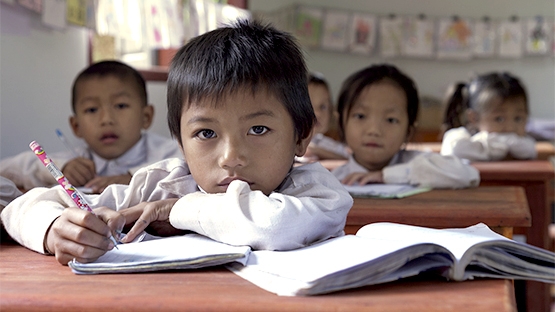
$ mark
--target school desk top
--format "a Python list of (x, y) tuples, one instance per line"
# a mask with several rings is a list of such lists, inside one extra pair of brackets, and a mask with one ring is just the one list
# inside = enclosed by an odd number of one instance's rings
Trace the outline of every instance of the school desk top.
[(442, 280), (425, 278), (403, 280), (392, 283), (365, 287), (315, 297), (281, 297), (266, 291), (222, 268), (218, 268), (138, 274), (74, 275), (68, 267), (58, 264), (54, 258), (38, 254), (18, 245), (3, 243), (0, 248), (0, 310), (99, 311), (159, 311), (180, 310), (197, 311), (201, 310), (224, 311), (339, 311), (398, 311), (402, 310), (437, 311), (516, 311), (514, 288), (511, 280), (491, 279), (458, 282), (449, 282)]
[(513, 227), (529, 227), (531, 223), (531, 217), (525, 193), (523, 187), (509, 186), (499, 187), (481, 187), (453, 190), (433, 190), (399, 199), (359, 198), (354, 198), (354, 204), (348, 215), (345, 229), (347, 233), (353, 233), (365, 224), (382, 221), (400, 223), (437, 228), (466, 227), (482, 222), (503, 235), (511, 238)]

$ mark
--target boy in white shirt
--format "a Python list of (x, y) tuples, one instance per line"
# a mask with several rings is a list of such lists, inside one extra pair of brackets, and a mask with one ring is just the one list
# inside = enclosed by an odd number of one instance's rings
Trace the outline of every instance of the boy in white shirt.
[[(139, 72), (127, 65), (117, 61), (103, 61), (91, 65), (78, 74), (72, 86), (72, 115), (69, 121), (75, 136), (84, 140), (87, 146), (77, 148), (73, 151), (64, 151), (50, 154), (53, 160), (72, 184), (78, 187), (83, 186), (91, 189), (93, 193), (99, 193), (107, 186), (114, 183), (128, 184), (133, 174), (142, 167), (167, 158), (180, 157), (181, 153), (177, 141), (146, 131), (151, 125), (154, 112), (153, 106), (148, 104), (145, 82)], [(39, 186), (54, 186), (56, 182), (32, 151), (28, 151), (0, 161), (0, 175), (12, 180), (18, 187), (26, 190)]]
[(300, 247), (343, 234), (347, 214), (352, 205), (352, 198), (330, 172), (318, 163), (293, 167), (295, 156), (302, 156), (307, 147), (315, 118), (307, 89), (306, 68), (301, 51), (290, 35), (256, 22), (242, 21), (232, 26), (216, 29), (193, 39), (178, 51), (172, 62), (168, 78), (168, 122), (170, 130), (181, 146), (186, 162), (176, 158), (159, 162), (138, 171), (128, 185), (112, 185), (99, 195), (87, 197), (99, 218), (76, 208), (62, 188), (36, 188), (15, 200), (5, 208), (1, 216), (8, 232), (16, 241), (37, 252), (54, 254), (63, 265), (74, 258), (81, 262), (91, 262), (115, 246), (107, 238), (127, 225), (133, 226), (121, 242), (129, 242), (151, 224), (156, 225), (159, 234), (173, 234), (182, 230), (196, 232), (221, 242), (236, 245), (248, 245), (255, 249), (286, 250)]

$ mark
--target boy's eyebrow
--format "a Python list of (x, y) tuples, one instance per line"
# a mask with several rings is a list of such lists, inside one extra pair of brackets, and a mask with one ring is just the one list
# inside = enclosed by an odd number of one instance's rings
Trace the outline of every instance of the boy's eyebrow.
[[(261, 110), (256, 112), (248, 114), (244, 116), (240, 117), (240, 120), (244, 121), (256, 118), (256, 117), (263, 116), (275, 117), (276, 116), (272, 111), (268, 110)], [(188, 125), (199, 122), (203, 122), (207, 123), (212, 122), (217, 122), (217, 120), (213, 118), (206, 117), (200, 116), (195, 116), (193, 117), (187, 121), (187, 125)]]
[[(88, 101), (95, 101), (100, 97), (96, 96), (87, 96), (80, 99), (79, 99), (78, 103), (80, 103)], [(121, 91), (121, 92), (111, 95), (110, 98), (116, 98), (122, 96), (130, 96), (129, 92), (125, 91)]]
[(240, 120), (246, 120), (253, 119), (257, 117), (262, 116), (274, 117), (276, 116), (272, 111), (268, 110), (260, 110), (260, 111), (249, 114), (241, 117)]

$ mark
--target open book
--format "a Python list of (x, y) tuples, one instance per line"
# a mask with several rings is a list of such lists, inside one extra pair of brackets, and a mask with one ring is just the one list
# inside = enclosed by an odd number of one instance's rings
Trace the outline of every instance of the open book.
[(373, 223), (363, 227), (354, 235), (348, 235), (328, 240), (305, 248), (289, 251), (253, 251), (249, 257), (246, 265), (232, 263), (227, 266), (233, 272), (268, 291), (287, 296), (323, 294), (339, 290), (393, 281), (425, 272), (436, 272), (452, 280), (461, 281), (478, 277), (484, 277), (533, 280), (555, 284), (555, 253), (508, 239), (490, 230), (486, 225), (482, 224), (460, 229), (434, 229), (391, 223)]
[(365, 185), (344, 185), (345, 189), (354, 197), (367, 197), (390, 198), (402, 198), (424, 192), (430, 191), (432, 188), (422, 187), (418, 187), (406, 184), (367, 184)]
[(161, 238), (152, 236), (147, 240), (135, 243), (118, 244), (118, 249), (114, 249), (106, 253), (94, 262), (88, 263), (80, 263), (74, 259), (68, 264), (74, 273), (83, 274), (116, 273), (145, 272), (172, 269), (191, 269), (219, 265), (235, 261), (245, 263), (251, 251), (249, 246), (233, 246), (218, 242), (197, 234), (186, 234), (188, 235)]

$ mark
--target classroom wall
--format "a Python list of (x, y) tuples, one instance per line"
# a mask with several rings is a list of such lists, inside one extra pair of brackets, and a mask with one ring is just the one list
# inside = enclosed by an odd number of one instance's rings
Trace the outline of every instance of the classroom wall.
[[(13, 6), (0, 2), (0, 159), (28, 150), (28, 143), (35, 139), (44, 146), (47, 151), (57, 151), (65, 148), (55, 135), (55, 129), (60, 128), (76, 146), (80, 142), (72, 136), (68, 121), (70, 114), (70, 88), (75, 75), (87, 65), (88, 45), (88, 33), (84, 28), (69, 26), (61, 31), (42, 26), (39, 16), (18, 6)], [(399, 59), (389, 60), (415, 79), (422, 94), (441, 97), (449, 82), (467, 79), (472, 73), (493, 70), (508, 70), (521, 77), (526, 84), (530, 95), (531, 117), (555, 119), (555, 59), (547, 57), (528, 57), (518, 60), (504, 60), (442, 61)], [(248, 0), (250, 10), (272, 10), (295, 3), (361, 11), (378, 14), (425, 14), (429, 16), (448, 16), (455, 15), (480, 18), (485, 15), (495, 18), (505, 18), (516, 14), (523, 17), (530, 17), (540, 14), (550, 17), (555, 15), (555, 1), (551, 0), (401, 0), (346, 0), (342, 1), (328, 0)], [(341, 83), (349, 74), (372, 63), (385, 61), (375, 56), (360, 56), (321, 51), (307, 51), (307, 63), (310, 69), (319, 71), (326, 75), (336, 96)], [(165, 119), (165, 84), (161, 82), (149, 82), (147, 86), (151, 103), (155, 106), (156, 114), (151, 131), (169, 136)]]
[[(442, 98), (450, 83), (461, 80), (466, 81), (474, 74), (490, 71), (508, 71), (520, 77), (527, 87), (532, 118), (555, 120), (555, 57), (534, 57), (528, 56), (521, 59), (502, 59), (496, 58), (465, 61), (424, 60), (401, 58), (392, 59), (382, 58), (376, 55), (368, 56), (309, 49), (306, 53), (308, 69), (323, 73), (329, 80), (334, 98), (337, 98), (341, 83), (350, 74), (373, 63), (388, 62), (397, 66), (416, 81), (421, 95), (425, 95)], [(422, 13), (429, 17), (446, 17), (457, 15), (461, 17), (480, 18), (487, 15), (493, 19), (507, 19), (514, 15), (527, 18), (539, 15), (553, 19), (555, 12), (555, 0), (463, 0), (346, 0), (340, 1), (332, 0), (249, 0), (249, 9), (253, 11), (270, 11), (296, 4), (372, 13), (382, 17), (393, 13), (399, 15), (418, 15)]]

